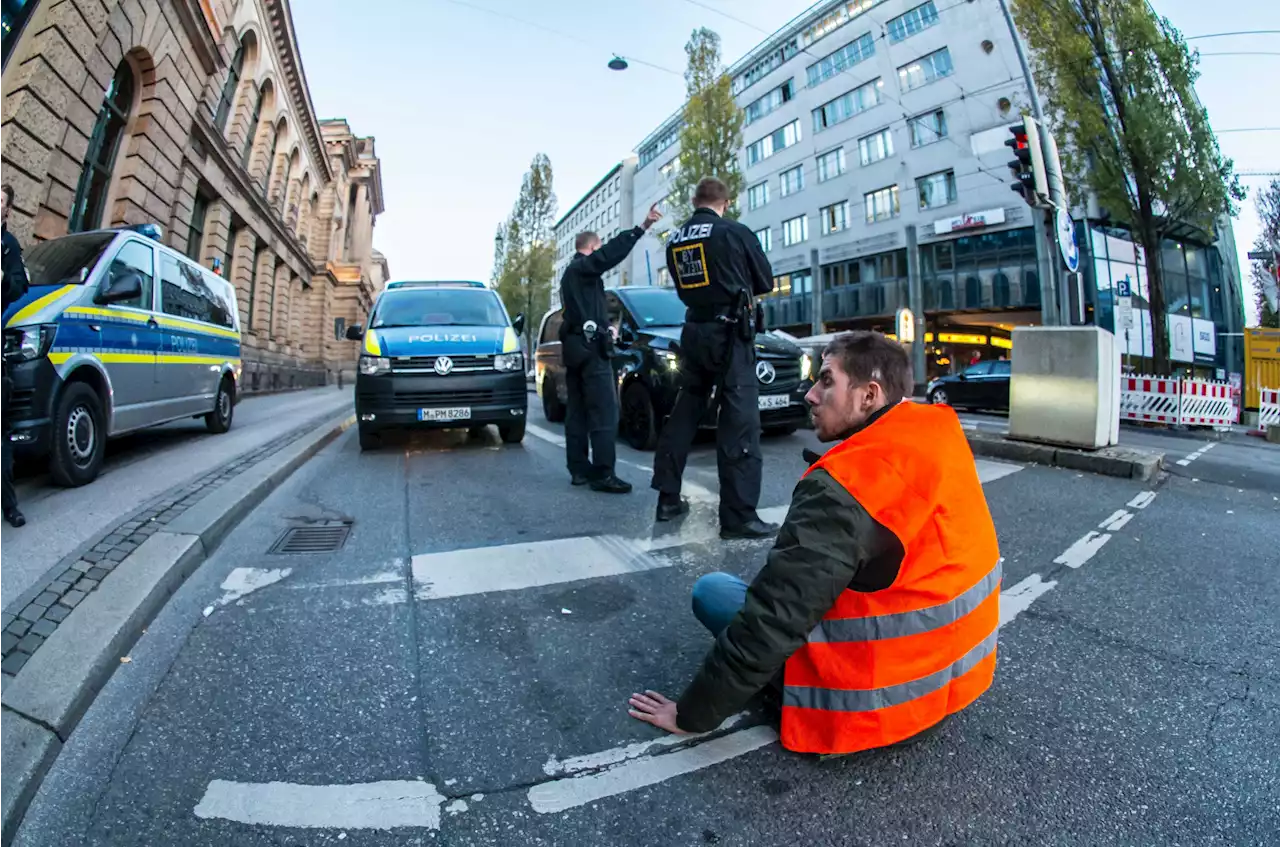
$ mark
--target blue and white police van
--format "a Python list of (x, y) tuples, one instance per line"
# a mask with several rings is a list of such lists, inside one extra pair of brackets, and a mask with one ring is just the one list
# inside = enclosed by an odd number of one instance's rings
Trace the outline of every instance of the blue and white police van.
[(458, 428), (477, 430), (495, 424), (504, 443), (519, 443), (524, 439), (528, 401), (525, 358), (518, 342), (527, 318), (520, 313), (512, 321), (496, 292), (480, 282), (466, 281), (389, 281), (371, 308), (368, 326), (352, 325), (346, 330), (346, 338), (363, 342), (354, 392), (361, 449), (377, 449), (386, 430)]

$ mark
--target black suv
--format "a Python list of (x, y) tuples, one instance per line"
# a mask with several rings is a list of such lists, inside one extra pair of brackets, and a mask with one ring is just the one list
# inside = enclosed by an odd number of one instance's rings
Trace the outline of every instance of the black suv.
[[(621, 339), (614, 363), (620, 397), (620, 435), (632, 447), (646, 451), (655, 447), (659, 430), (673, 407), (678, 389), (679, 340), (686, 310), (673, 289), (643, 286), (629, 286), (605, 291), (611, 321), (618, 325)], [(812, 385), (812, 359), (796, 345), (771, 335), (757, 334), (756, 343), (761, 419), (765, 431), (772, 434), (790, 434), (808, 423), (808, 408), (803, 398)], [(537, 388), (548, 421), (563, 422), (567, 397), (559, 332), (563, 319), (563, 310), (555, 310), (544, 318), (535, 357)], [(713, 402), (700, 426), (714, 429), (718, 407)]]

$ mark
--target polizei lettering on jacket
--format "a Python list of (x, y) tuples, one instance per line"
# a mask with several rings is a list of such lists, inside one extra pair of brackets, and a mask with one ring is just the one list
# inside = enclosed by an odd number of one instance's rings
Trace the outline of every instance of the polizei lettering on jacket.
[(706, 238), (710, 236), (713, 227), (712, 223), (694, 224), (690, 223), (674, 231), (669, 239), (670, 243), (680, 243), (687, 241)]
[(474, 334), (462, 333), (425, 333), (427, 334), (410, 335), (407, 340), (410, 344), (421, 342), (456, 343), (465, 342), (477, 342), (478, 336)]

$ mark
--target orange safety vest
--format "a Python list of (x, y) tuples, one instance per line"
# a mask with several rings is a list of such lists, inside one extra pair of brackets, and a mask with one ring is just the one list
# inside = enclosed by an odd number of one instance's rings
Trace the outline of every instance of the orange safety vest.
[(785, 666), (781, 736), (784, 747), (797, 752), (847, 753), (889, 745), (915, 735), (974, 702), (991, 684), (995, 669), (1001, 571), (997, 537), (970, 449), (955, 413), (949, 407), (902, 403), (828, 452), (809, 469), (824, 468), (880, 523), (901, 541), (905, 554), (893, 585), (875, 593), (846, 590)]

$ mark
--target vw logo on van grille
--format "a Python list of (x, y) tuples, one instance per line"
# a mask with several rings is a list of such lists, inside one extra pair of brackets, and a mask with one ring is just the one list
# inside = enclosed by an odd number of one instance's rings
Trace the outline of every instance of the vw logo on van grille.
[(451, 358), (447, 356), (441, 356), (436, 359), (433, 367), (436, 373), (442, 376), (448, 375), (453, 370), (453, 362)]
[(771, 384), (776, 380), (776, 371), (774, 367), (770, 362), (762, 360), (757, 363), (755, 371), (759, 382), (766, 385)]

